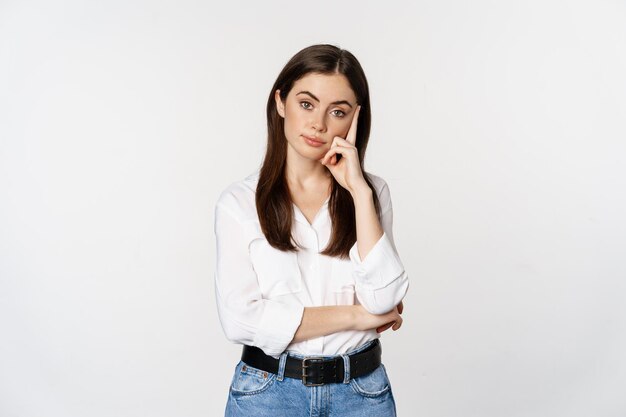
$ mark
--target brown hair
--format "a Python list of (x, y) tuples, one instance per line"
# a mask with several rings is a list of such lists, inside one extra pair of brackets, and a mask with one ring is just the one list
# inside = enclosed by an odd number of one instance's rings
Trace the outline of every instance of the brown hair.
[[(380, 219), (380, 205), (376, 191), (364, 168), (364, 160), (370, 132), (371, 119), (369, 90), (367, 81), (362, 68), (357, 59), (349, 51), (327, 44), (308, 46), (295, 54), (283, 68), (273, 86), (267, 102), (267, 120), (268, 132), (266, 153), (260, 171), (256, 194), (256, 206), (261, 228), (269, 244), (274, 248), (285, 251), (297, 251), (299, 246), (292, 236), (293, 209), (292, 202), (285, 175), (287, 148), (287, 141), (284, 134), (284, 121), (276, 109), (275, 92), (279, 88), (281, 100), (285, 101), (295, 82), (310, 73), (327, 74), (342, 74), (347, 78), (361, 108), (358, 119), (356, 143), (360, 164), (365, 180), (371, 189), (377, 213)], [(356, 241), (355, 207), (351, 194), (332, 177), (332, 182), (330, 198), (328, 204), (332, 225), (332, 230), (328, 246), (320, 253), (347, 259), (350, 249)]]

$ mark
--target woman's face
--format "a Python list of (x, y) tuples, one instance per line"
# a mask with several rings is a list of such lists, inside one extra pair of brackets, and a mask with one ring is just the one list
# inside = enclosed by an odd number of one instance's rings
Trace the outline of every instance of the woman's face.
[(284, 119), (284, 131), (288, 144), (288, 159), (294, 151), (299, 157), (314, 160), (320, 160), (330, 148), (335, 135), (345, 138), (350, 126), (354, 112), (357, 106), (356, 97), (346, 77), (341, 74), (326, 74), (310, 73), (295, 82), (284, 103), (280, 98), (280, 90), (276, 90), (275, 97), (278, 112)]

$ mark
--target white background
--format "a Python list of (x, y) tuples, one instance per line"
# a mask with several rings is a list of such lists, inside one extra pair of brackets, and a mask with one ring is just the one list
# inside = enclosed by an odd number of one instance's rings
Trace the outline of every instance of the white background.
[(352, 51), (362, 63), (371, 87), (373, 127), (365, 168), (388, 180), (394, 204), (396, 244), (411, 280), (402, 329), (383, 333), (383, 355), (401, 416), (476, 417), (526, 416), (626, 416), (626, 265), (626, 158), (626, 4), (622, 1), (520, 1), (316, 2), (65, 1), (0, 1), (0, 413), (1, 417), (222, 416), (231, 377), (241, 349), (225, 339), (218, 320), (213, 291), (214, 246), (213, 207), (220, 190), (259, 167), (265, 147), (265, 103), (277, 74), (293, 53), (314, 43), (331, 43)]

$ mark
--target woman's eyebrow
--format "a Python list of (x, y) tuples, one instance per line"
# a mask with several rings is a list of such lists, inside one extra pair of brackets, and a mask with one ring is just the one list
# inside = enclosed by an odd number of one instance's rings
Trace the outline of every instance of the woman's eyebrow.
[[(302, 94), (306, 94), (318, 102), (320, 102), (320, 100), (314, 95), (308, 91), (301, 91), (296, 94), (297, 95)], [(352, 108), (352, 106), (348, 101), (344, 100), (339, 100), (331, 103), (330, 104), (338, 105), (339, 104), (345, 104)]]

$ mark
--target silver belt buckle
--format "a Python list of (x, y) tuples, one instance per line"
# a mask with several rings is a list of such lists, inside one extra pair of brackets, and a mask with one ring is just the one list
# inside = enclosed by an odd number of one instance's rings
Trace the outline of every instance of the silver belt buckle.
[(323, 383), (310, 383), (307, 381), (307, 377), (306, 370), (310, 365), (307, 364), (307, 361), (322, 362), (324, 362), (324, 359), (315, 357), (305, 357), (302, 361), (302, 383), (306, 386), (320, 386), (325, 384)]

